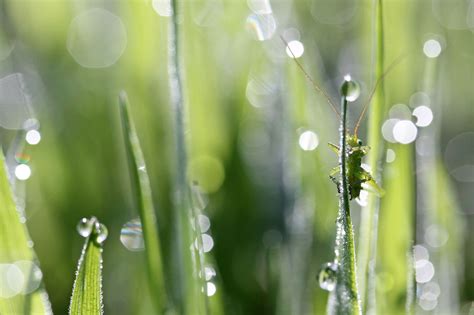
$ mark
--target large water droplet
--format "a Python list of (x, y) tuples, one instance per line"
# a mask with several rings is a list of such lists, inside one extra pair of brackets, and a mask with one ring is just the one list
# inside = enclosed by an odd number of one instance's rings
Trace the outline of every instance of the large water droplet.
[(320, 271), (318, 275), (318, 281), (321, 288), (328, 291), (333, 291), (336, 285), (337, 268), (337, 264), (334, 262), (330, 262), (323, 264)]
[(344, 81), (341, 87), (341, 94), (345, 97), (348, 102), (354, 102), (359, 97), (360, 93), (360, 87), (358, 83), (352, 79), (350, 75), (346, 75), (344, 78)]
[(131, 251), (141, 251), (145, 249), (145, 245), (144, 243), (142, 227), (140, 219), (136, 218), (131, 220), (123, 225), (120, 236), (120, 240), (123, 245), (127, 249)]
[(82, 218), (77, 225), (77, 227), (76, 227), (79, 234), (84, 237), (88, 237), (91, 234), (93, 226), (93, 222), (90, 220), (86, 218)]
[(108, 231), (104, 224), (100, 223), (97, 220), (95, 228), (95, 242), (100, 245), (106, 240), (108, 235)]

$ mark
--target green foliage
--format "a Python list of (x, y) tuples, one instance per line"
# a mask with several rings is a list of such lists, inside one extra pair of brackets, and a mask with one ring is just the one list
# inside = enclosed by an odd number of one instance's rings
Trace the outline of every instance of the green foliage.
[[(20, 220), (25, 220), (24, 214), (20, 214), (20, 210), (16, 206), (13, 195), (7, 175), (7, 171), (3, 154), (0, 149), (0, 267), (0, 314), (50, 314), (51, 312), (48, 297), (42, 285), (32, 292), (24, 293), (25, 288), (33, 281), (39, 281), (34, 273), (38, 263), (35, 252), (32, 247), (32, 243), (25, 224)], [(21, 272), (20, 278), (14, 278), (13, 281), (8, 281), (8, 269), (17, 262), (26, 262), (33, 268), (25, 269), (18, 269), (14, 267), (17, 272)], [(18, 285), (18, 281), (23, 281), (22, 287), (18, 289), (9, 287)]]
[(104, 225), (100, 224), (96, 218), (92, 217), (90, 220), (84, 219), (79, 223), (78, 228), (79, 232), (82, 236), (86, 237), (83, 249), (79, 260), (72, 292), (69, 310), (69, 315), (90, 315), (103, 314), (102, 270), (102, 245), (107, 236), (107, 231)]
[(356, 268), (356, 260), (353, 228), (350, 209), (350, 194), (347, 167), (347, 102), (346, 95), (343, 95), (341, 101), (340, 144), (339, 164), (340, 170), (339, 197), (339, 210), (337, 220), (337, 230), (335, 250), (335, 260), (338, 265), (337, 269), (336, 286), (328, 304), (328, 314), (360, 314), (359, 294), (357, 289)]
[(139, 213), (142, 227), (146, 254), (146, 266), (148, 274), (148, 283), (155, 308), (155, 312), (160, 313), (168, 303), (164, 284), (163, 265), (161, 254), (161, 248), (157, 222), (148, 175), (145, 162), (133, 121), (130, 119), (128, 98), (125, 92), (122, 92), (119, 99), (122, 122), (123, 134), (125, 141), (126, 153), (129, 163), (129, 169), (136, 207)]

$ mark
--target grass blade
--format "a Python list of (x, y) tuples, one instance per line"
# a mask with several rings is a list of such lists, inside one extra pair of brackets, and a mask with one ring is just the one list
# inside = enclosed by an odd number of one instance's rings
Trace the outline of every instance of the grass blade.
[(339, 164), (340, 168), (339, 205), (339, 211), (337, 219), (337, 230), (335, 252), (335, 260), (338, 265), (336, 285), (335, 290), (331, 293), (330, 302), (328, 305), (328, 313), (333, 314), (360, 314), (360, 308), (356, 277), (356, 261), (353, 229), (350, 211), (349, 196), (349, 190), (346, 166), (347, 150), (346, 148), (347, 144), (346, 138), (347, 132), (346, 124), (347, 114), (347, 98), (343, 96), (341, 102), (340, 146)]
[[(35, 253), (31, 245), (31, 241), (26, 226), (21, 219), (15, 203), (12, 191), (9, 182), (3, 154), (2, 150), (0, 150), (0, 261), (0, 314), (51, 314), (51, 309), (47, 294), (41, 284), (41, 275)], [(7, 280), (9, 271), (21, 272), (20, 276), (24, 280), (20, 288), (17, 281), (15, 289)], [(35, 289), (31, 292), (25, 292), (25, 288), (30, 287), (32, 284)], [(17, 267), (26, 265), (31, 266), (25, 269)]]
[(202, 293), (202, 287), (196, 278), (199, 270), (199, 265), (196, 260), (196, 250), (193, 245), (194, 239), (190, 221), (194, 220), (189, 195), (189, 188), (187, 176), (188, 163), (185, 133), (185, 121), (184, 117), (185, 107), (181, 61), (181, 45), (180, 19), (182, 14), (181, 9), (184, 4), (176, 0), (171, 0), (172, 14), (169, 21), (168, 44), (168, 71), (171, 105), (173, 114), (174, 141), (176, 162), (173, 177), (173, 221), (174, 263), (176, 267), (173, 271), (173, 278), (176, 279), (173, 295), (179, 314), (206, 314), (206, 298)]
[(154, 302), (155, 310), (157, 313), (161, 312), (166, 302), (166, 295), (164, 283), (163, 267), (156, 215), (154, 209), (150, 184), (143, 155), (133, 122), (130, 118), (129, 111), (129, 104), (126, 92), (121, 92), (119, 99), (121, 117), (127, 157), (128, 157), (130, 174), (136, 204), (142, 225), (146, 256), (147, 270), (149, 276), (148, 281), (152, 298)]
[[(379, 197), (374, 194), (369, 194), (367, 202), (367, 206), (363, 207), (361, 215), (361, 224), (360, 228), (358, 257), (359, 261), (357, 273), (358, 273), (358, 282), (360, 290), (362, 309), (367, 310), (375, 308), (375, 287), (367, 282), (375, 279), (375, 265), (378, 224)], [(380, 161), (383, 159), (383, 142), (381, 138), (380, 132), (386, 110), (385, 100), (384, 83), (382, 79), (374, 95), (369, 116), (368, 144), (371, 148), (368, 154), (368, 164), (377, 182), (381, 183)], [(384, 71), (384, 52), (383, 5), (383, 0), (375, 0), (375, 22), (376, 52), (375, 79), (382, 78)], [(372, 262), (373, 269), (368, 266), (371, 260)]]
[(100, 224), (96, 218), (92, 217), (90, 220), (82, 219), (78, 226), (79, 233), (86, 238), (84, 246), (79, 260), (70, 303), (69, 314), (73, 315), (82, 314), (94, 315), (95, 314), (103, 314), (102, 283), (102, 245), (107, 236), (107, 230), (103, 224)]

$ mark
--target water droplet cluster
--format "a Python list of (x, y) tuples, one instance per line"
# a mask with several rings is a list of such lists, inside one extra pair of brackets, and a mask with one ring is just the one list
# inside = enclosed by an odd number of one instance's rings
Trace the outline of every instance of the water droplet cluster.
[(321, 288), (328, 291), (332, 291), (334, 290), (336, 285), (337, 273), (338, 265), (334, 262), (327, 262), (321, 266), (321, 268), (318, 274), (318, 281)]
[(101, 246), (107, 238), (108, 234), (108, 231), (105, 225), (99, 222), (97, 218), (91, 217), (90, 219), (82, 218), (77, 225), (77, 230), (79, 234), (83, 237), (87, 238), (88, 237), (92, 237), (95, 243)]

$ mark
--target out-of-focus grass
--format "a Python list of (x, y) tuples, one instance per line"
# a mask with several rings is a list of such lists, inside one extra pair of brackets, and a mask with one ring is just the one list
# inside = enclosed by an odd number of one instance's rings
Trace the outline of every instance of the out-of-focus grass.
[[(0, 260), (1, 272), (0, 295), (0, 313), (10, 314), (21, 313), (36, 313), (49, 314), (51, 311), (48, 297), (41, 282), (41, 276), (38, 280), (38, 273), (41, 274), (29, 234), (24, 223), (25, 217), (20, 213), (20, 209), (16, 206), (13, 192), (8, 179), (7, 166), (2, 152), (0, 152)], [(34, 286), (33, 292), (27, 288)], [(20, 273), (20, 278), (14, 277)], [(19, 268), (17, 263), (21, 263)], [(13, 284), (13, 288), (9, 286)]]

